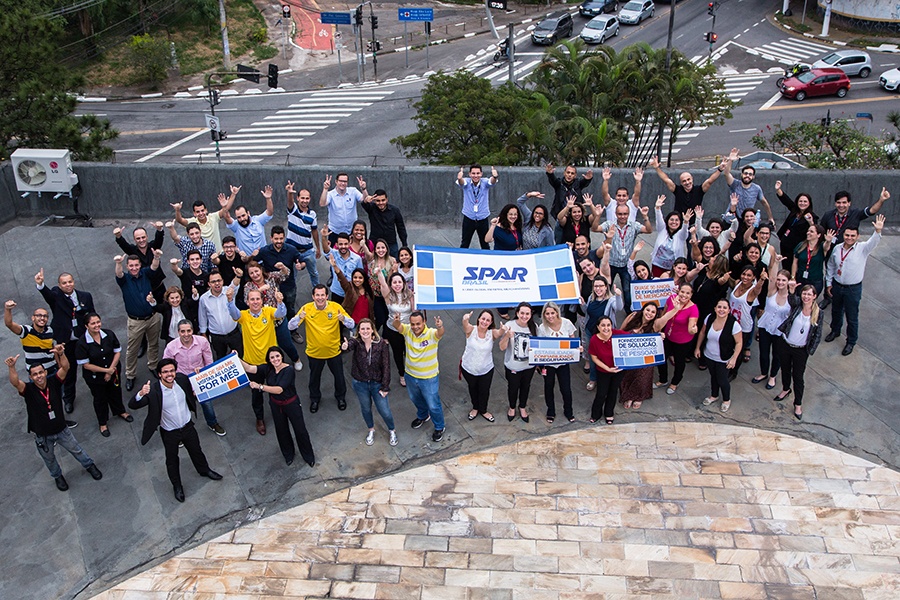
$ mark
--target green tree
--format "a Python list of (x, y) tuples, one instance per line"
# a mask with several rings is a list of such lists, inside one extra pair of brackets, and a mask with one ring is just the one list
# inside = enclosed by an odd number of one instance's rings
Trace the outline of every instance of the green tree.
[[(820, 121), (814, 122), (795, 121), (784, 127), (780, 124), (768, 125), (750, 140), (757, 149), (792, 155), (807, 167), (815, 169), (889, 169), (900, 167), (900, 163), (896, 143), (896, 134), (883, 137), (870, 136), (852, 121), (835, 119), (826, 125)], [(900, 113), (892, 120), (889, 114), (888, 119), (896, 128), (900, 123)]]
[(113, 152), (102, 143), (116, 137), (119, 133), (110, 128), (109, 122), (91, 115), (77, 116), (73, 114), (77, 103), (74, 95), (82, 85), (82, 81), (61, 65), (56, 41), (62, 35), (63, 23), (61, 19), (47, 18), (38, 15), (46, 13), (47, 5), (37, 0), (22, 0), (0, 12), (0, 135), (2, 139), (0, 158), (6, 159), (16, 147), (45, 148), (68, 148), (76, 160), (99, 160), (109, 158)]
[(141, 35), (132, 36), (128, 46), (128, 54), (129, 62), (135, 74), (136, 83), (150, 83), (154, 85), (158, 84), (167, 78), (167, 71), (172, 62), (168, 43), (163, 39), (154, 37), (146, 33)]
[(430, 77), (419, 100), (413, 104), (416, 111), (417, 132), (390, 140), (408, 157), (418, 158), (429, 164), (457, 165), (478, 162), (485, 164), (511, 165), (518, 164), (526, 158), (529, 149), (518, 126), (533, 101), (528, 93), (510, 85), (493, 88), (489, 81), (465, 71), (459, 71), (452, 74), (438, 73)]

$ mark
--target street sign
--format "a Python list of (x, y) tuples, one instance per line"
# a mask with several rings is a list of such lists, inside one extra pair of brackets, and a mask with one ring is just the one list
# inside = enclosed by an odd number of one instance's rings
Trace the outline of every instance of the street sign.
[(321, 24), (350, 25), (351, 23), (351, 17), (350, 13), (336, 12), (322, 12), (320, 15)]
[(398, 17), (399, 21), (430, 22), (434, 20), (434, 13), (433, 8), (398, 8)]
[(489, 0), (489, 7), (493, 9), (502, 10), (507, 10), (507, 0)]
[(204, 114), (207, 127), (211, 130), (216, 131), (221, 131), (220, 127), (221, 125), (218, 117), (210, 114)]

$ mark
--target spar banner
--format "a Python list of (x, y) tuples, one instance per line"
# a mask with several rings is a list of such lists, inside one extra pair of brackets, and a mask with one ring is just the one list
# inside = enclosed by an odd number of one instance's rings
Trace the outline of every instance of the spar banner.
[(581, 351), (581, 344), (579, 339), (573, 338), (529, 337), (529, 365), (549, 365), (565, 363), (574, 363), (580, 361)]
[(611, 340), (614, 362), (614, 366), (623, 369), (633, 369), (662, 364), (665, 360), (663, 341), (661, 334), (632, 334), (630, 335), (614, 335)]
[(189, 378), (194, 392), (200, 402), (206, 402), (249, 384), (249, 379), (245, 372), (238, 356), (234, 354), (230, 354), (204, 368), (199, 373), (191, 374)]
[(674, 279), (658, 279), (648, 281), (636, 280), (632, 280), (630, 284), (630, 291), (632, 300), (631, 311), (641, 310), (646, 304), (651, 303), (664, 308), (667, 300), (674, 292)]
[(579, 298), (573, 253), (566, 244), (551, 247), (522, 251), (498, 251), (422, 246), (414, 246), (414, 282), (417, 308), (428, 309), (457, 308), (485, 308), (513, 306), (523, 301), (538, 305), (551, 301), (562, 304), (577, 303)]

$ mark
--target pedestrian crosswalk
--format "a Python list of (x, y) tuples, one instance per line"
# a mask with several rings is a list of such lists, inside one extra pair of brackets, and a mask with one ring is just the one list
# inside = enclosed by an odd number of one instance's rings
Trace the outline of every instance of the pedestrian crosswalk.
[[(739, 101), (772, 75), (768, 73), (753, 73), (720, 77), (723, 81), (726, 94), (733, 101)], [(696, 125), (679, 131), (677, 140), (672, 145), (671, 153), (674, 155), (678, 153), (700, 135), (709, 126), (705, 125)], [(657, 134), (657, 129), (651, 129), (638, 144), (629, 144), (638, 153), (653, 145)], [(671, 129), (667, 127), (664, 131), (664, 140), (668, 139)], [(668, 147), (668, 142), (664, 142), (664, 146)], [(633, 136), (629, 136), (630, 143)]]
[[(331, 126), (390, 96), (394, 91), (389, 89), (365, 87), (357, 89), (338, 89), (312, 93), (297, 102), (233, 133), (229, 131), (227, 139), (219, 142), (220, 155), (223, 163), (252, 163), (261, 162), (267, 157), (283, 154), (293, 145), (321, 132)], [(210, 141), (180, 158), (193, 161), (215, 160), (215, 143)]]
[(783, 39), (754, 47), (744, 47), (747, 53), (775, 62), (787, 65), (792, 65), (799, 62), (812, 63), (820, 56), (833, 50), (831, 46), (797, 38), (783, 38)]

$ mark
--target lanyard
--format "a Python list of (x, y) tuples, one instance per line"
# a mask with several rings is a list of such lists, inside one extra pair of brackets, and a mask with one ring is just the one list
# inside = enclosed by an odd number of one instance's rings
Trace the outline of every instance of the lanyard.
[(836, 212), (835, 216), (836, 230), (840, 231), (843, 226), (849, 215), (849, 213), (839, 220), (838, 218), (838, 214)]
[(516, 245), (517, 247), (521, 245), (519, 241), (519, 236), (517, 230), (513, 229), (510, 232), (516, 241)]
[(855, 247), (855, 243), (853, 247), (852, 245), (846, 252), (844, 252), (844, 248), (842, 245), (839, 250), (840, 252), (840, 267), (842, 268), (845, 260), (849, 255), (849, 254)]
[(810, 267), (811, 260), (812, 254), (812, 250), (808, 244), (807, 247), (807, 253), (806, 270), (808, 271)]
[(628, 228), (628, 224), (626, 224), (626, 225), (620, 232), (617, 225), (616, 230), (619, 234), (623, 248), (624, 248), (625, 242), (625, 238), (627, 234)]
[(38, 390), (45, 401), (47, 407), (48, 413), (52, 413), (53, 411), (50, 401), (50, 392), (49, 387), (45, 390), (42, 390), (38, 389)]

